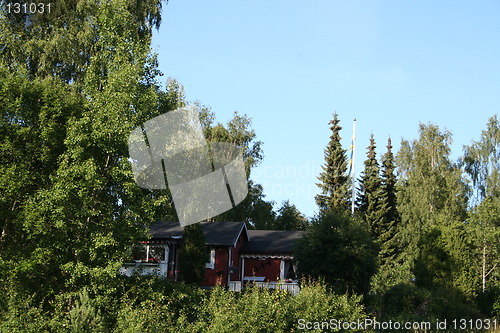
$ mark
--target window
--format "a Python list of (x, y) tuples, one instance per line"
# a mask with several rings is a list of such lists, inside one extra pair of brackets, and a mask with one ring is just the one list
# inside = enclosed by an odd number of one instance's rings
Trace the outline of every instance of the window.
[(147, 248), (146, 246), (141, 244), (142, 245), (136, 245), (132, 247), (132, 259), (135, 260), (146, 260), (147, 258)]
[(165, 262), (168, 258), (168, 245), (152, 245), (143, 244), (137, 245), (132, 247), (132, 260), (140, 260), (143, 262)]
[(209, 268), (214, 269), (215, 265), (215, 248), (210, 248), (208, 262), (206, 264), (206, 268)]
[(165, 246), (156, 246), (148, 245), (148, 260), (165, 261), (166, 259), (166, 251)]

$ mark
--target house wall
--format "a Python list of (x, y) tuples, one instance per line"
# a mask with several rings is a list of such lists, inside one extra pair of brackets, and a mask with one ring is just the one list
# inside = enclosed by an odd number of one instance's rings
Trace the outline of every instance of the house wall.
[(244, 277), (265, 277), (265, 282), (273, 281), (277, 281), (280, 276), (280, 269), (281, 259), (271, 258), (260, 259), (258, 258), (245, 258), (244, 263)]
[(215, 264), (213, 269), (209, 268), (206, 268), (205, 275), (205, 280), (201, 284), (201, 286), (214, 286), (218, 284), (226, 286), (227, 284), (227, 274), (228, 252), (228, 247), (215, 247)]
[(234, 272), (230, 274), (230, 280), (233, 281), (240, 281), (241, 279), (241, 270), (242, 272), (241, 265), (240, 250), (244, 243), (248, 241), (248, 239), (245, 232), (242, 232), (234, 248), (232, 248), (231, 262), (230, 265), (238, 269)]

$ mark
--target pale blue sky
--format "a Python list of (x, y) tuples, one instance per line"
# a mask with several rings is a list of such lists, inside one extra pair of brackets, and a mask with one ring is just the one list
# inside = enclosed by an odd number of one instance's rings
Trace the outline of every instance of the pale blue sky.
[(361, 172), (370, 133), (375, 134), (379, 158), (384, 152), (389, 135), (397, 152), (402, 138), (416, 139), (419, 122), (431, 122), (451, 131), (454, 135), (453, 158), (460, 156), (463, 145), (478, 138), (489, 117), (500, 111), (500, 1), (298, 1), (266, 0), (242, 1), (170, 0), (163, 10), (162, 26), (153, 39), (153, 46), (159, 55), (160, 70), (168, 77), (174, 77), (184, 86), (188, 100), (198, 100), (212, 107), (219, 122), (228, 122), (234, 111), (251, 116), (258, 139), (264, 142), (264, 161), (253, 173), (252, 178), (263, 185), (266, 199), (276, 201), (276, 208), (287, 198), (309, 217), (317, 211), (314, 199), (317, 189), (315, 182), (324, 161), (323, 151), (330, 137), (329, 122), (335, 109), (341, 120), (344, 148), (349, 148), (352, 131), (352, 120), (357, 117), (356, 173)]

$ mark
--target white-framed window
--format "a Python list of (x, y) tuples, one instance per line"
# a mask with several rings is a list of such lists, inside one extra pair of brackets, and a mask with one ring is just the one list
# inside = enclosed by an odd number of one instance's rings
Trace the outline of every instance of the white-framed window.
[(206, 264), (206, 268), (209, 268), (214, 269), (215, 265), (215, 248), (209, 248), (209, 255), (208, 262)]
[(142, 262), (151, 262), (162, 263), (167, 262), (169, 253), (167, 245), (160, 244), (156, 245), (145, 244), (141, 244), (132, 247), (132, 260), (139, 260)]

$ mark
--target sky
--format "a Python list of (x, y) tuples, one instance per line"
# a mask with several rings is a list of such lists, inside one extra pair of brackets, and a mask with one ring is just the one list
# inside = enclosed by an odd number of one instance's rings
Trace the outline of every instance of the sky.
[(356, 121), (356, 145), (355, 168), (357, 178), (362, 170), (370, 135), (376, 137), (378, 158), (385, 154), (388, 137), (392, 139), (394, 153), (399, 149), (401, 140), (417, 140), (419, 123), (432, 123), (453, 133), (452, 159), (461, 156), (463, 146), (478, 140), (490, 117), (500, 112), (500, 1), (346, 1), (320, 0), (298, 1), (266, 0), (242, 1), (170, 0), (163, 8), (161, 28), (154, 35), (152, 47), (158, 53), (159, 67), (165, 77), (175, 78), (184, 86), (187, 99), (210, 106), (218, 122), (225, 123), (231, 119), (235, 111), (250, 117), (258, 140), (263, 142), (264, 160), (252, 171), (251, 178), (264, 186), (265, 199), (275, 201), (277, 209), (287, 199), (310, 218), (318, 211), (314, 198), (318, 191), (317, 178), (324, 163), (324, 151), (331, 133), (328, 123), (336, 111), (339, 115), (343, 148), (350, 149), (354, 118)]

